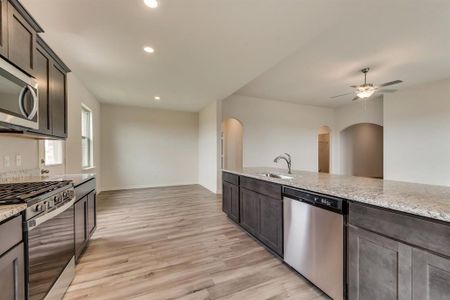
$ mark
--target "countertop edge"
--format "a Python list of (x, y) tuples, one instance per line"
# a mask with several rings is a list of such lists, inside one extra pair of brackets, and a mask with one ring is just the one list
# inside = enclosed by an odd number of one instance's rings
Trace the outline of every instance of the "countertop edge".
[(328, 195), (355, 202), (374, 206), (387, 209), (398, 212), (406, 213), (412, 215), (442, 222), (444, 222), (450, 225), (450, 213), (446, 213), (441, 211), (430, 208), (419, 208), (413, 205), (405, 206), (398, 203), (391, 203), (382, 202), (372, 199), (361, 198), (356, 196), (350, 197), (347, 195), (343, 195), (339, 193), (331, 193), (328, 191), (323, 191), (319, 189), (313, 189), (307, 186), (302, 187), (300, 183), (296, 186), (285, 180), (268, 177), (263, 177), (257, 174), (254, 174), (238, 171), (222, 169), (222, 172), (243, 176), (278, 184), (294, 188), (298, 188), (322, 194)]

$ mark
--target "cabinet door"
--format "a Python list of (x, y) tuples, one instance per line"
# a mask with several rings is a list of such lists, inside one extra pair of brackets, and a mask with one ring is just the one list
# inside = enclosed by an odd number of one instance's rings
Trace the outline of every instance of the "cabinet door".
[(89, 236), (92, 234), (96, 226), (96, 192), (94, 191), (88, 195), (88, 232)]
[(348, 283), (349, 287), (348, 294), (348, 299), (383, 299), (387, 300), (392, 299), (411, 299), (411, 272), (412, 248), (404, 244), (377, 234), (372, 233), (350, 225), (348, 227)]
[(231, 188), (231, 184), (227, 183), (228, 182), (223, 182), (222, 201), (222, 211), (228, 215), (229, 216), (230, 215), (231, 207), (231, 192), (232, 194)]
[(49, 91), (50, 69), (50, 59), (46, 54), (45, 50), (38, 46), (36, 50), (35, 68), (35, 72), (38, 83), (39, 105), (39, 133), (50, 135), (52, 134), (51, 125), (51, 116), (50, 95)]
[(282, 229), (283, 225), (283, 201), (269, 197), (260, 194), (259, 211), (259, 221), (258, 238), (270, 248), (280, 255), (282, 255), (283, 251), (283, 233)]
[(259, 197), (260, 195), (247, 189), (241, 188), (240, 193), (240, 225), (250, 233), (257, 236), (257, 233), (259, 225), (258, 210), (259, 212)]
[(240, 209), (239, 204), (239, 187), (235, 185), (231, 184), (230, 187), (231, 185), (230, 191), (231, 189), (231, 203), (229, 217), (236, 222), (239, 222), (239, 213)]
[(236, 222), (239, 222), (239, 187), (235, 185), (231, 184), (227, 182), (223, 182), (223, 210), (228, 216), (228, 217)]
[(10, 61), (29, 74), (34, 75), (34, 64), (36, 44), (36, 32), (10, 3), (8, 3), (8, 22), (7, 26), (8, 36), (8, 57)]
[(25, 281), (24, 274), (25, 270), (24, 263), (24, 250), (23, 243), (21, 243), (9, 251), (0, 257), (0, 288), (1, 294), (0, 298), (3, 300), (14, 300), (25, 299)]
[(51, 65), (50, 76), (50, 97), (51, 105), (52, 127), (52, 133), (54, 136), (63, 138), (67, 137), (67, 130), (66, 121), (67, 113), (66, 90), (66, 74), (54, 61)]
[(7, 28), (8, 16), (7, 12), (8, 0), (0, 0), (0, 55), (7, 57), (7, 48), (8, 50), (7, 43), (8, 39), (7, 38)]
[(86, 245), (88, 239), (87, 222), (87, 197), (85, 197), (75, 203), (75, 254), (77, 262), (81, 255)]
[(450, 295), (450, 260), (419, 249), (413, 249), (413, 299), (421, 299), (425, 300), (440, 299), (449, 299)]

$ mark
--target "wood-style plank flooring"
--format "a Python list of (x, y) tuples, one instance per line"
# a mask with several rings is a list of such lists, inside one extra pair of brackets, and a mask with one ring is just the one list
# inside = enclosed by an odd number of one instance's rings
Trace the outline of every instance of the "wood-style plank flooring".
[(98, 204), (98, 227), (84, 255), (77, 266), (75, 278), (65, 297), (66, 300), (77, 299), (236, 299), (242, 300), (259, 299), (326, 299), (323, 294), (286, 266), (224, 215), (221, 210), (221, 199), (199, 185), (106, 192), (99, 195)]

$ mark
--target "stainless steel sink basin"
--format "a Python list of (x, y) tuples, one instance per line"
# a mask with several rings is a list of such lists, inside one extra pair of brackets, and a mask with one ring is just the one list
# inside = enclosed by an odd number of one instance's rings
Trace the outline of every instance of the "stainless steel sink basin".
[(274, 178), (281, 179), (290, 180), (288, 179), (293, 179), (294, 177), (286, 175), (279, 174), (273, 173), (265, 173), (260, 175), (262, 175), (262, 176)]

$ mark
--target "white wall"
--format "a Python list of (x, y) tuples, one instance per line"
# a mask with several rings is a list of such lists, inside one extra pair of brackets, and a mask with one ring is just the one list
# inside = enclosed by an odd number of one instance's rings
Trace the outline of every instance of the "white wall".
[(244, 125), (243, 158), (244, 167), (261, 166), (275, 166), (286, 168), (284, 163), (274, 164), (273, 159), (277, 156), (286, 152), (291, 154), (293, 159), (293, 169), (318, 171), (318, 132), (321, 125), (328, 125), (333, 131), (334, 125), (334, 111), (330, 108), (324, 108), (250, 97), (235, 94), (222, 101), (222, 119), (236, 118)]
[(450, 79), (418, 86), (400, 91), (394, 94), (385, 96), (384, 107), (384, 136), (385, 178), (388, 179), (450, 186)]
[(233, 118), (230, 118), (223, 121), (221, 126), (223, 134), (223, 144), (222, 148), (223, 154), (223, 168), (229, 170), (241, 170), (243, 166), (243, 127), (241, 123), (237, 120)]
[(101, 112), (101, 181), (102, 190), (111, 190), (174, 185), (194, 184), (198, 183), (198, 113), (181, 112), (134, 107), (107, 105), (101, 105)]
[[(38, 151), (38, 144), (36, 140), (10, 136), (8, 135), (2, 135), (0, 138), (0, 173), (6, 173), (13, 172), (21, 170), (30, 170), (39, 168)], [(21, 155), (21, 166), (16, 166), (16, 155)], [(5, 156), (9, 156), (10, 164), (8, 168), (6, 165), (4, 160)]]
[(218, 113), (219, 111), (218, 102), (214, 101), (199, 112), (198, 150), (198, 183), (216, 194), (219, 190), (218, 185), (218, 158), (220, 154), (218, 145), (219, 141), (220, 124), (219, 126), (220, 119)]

